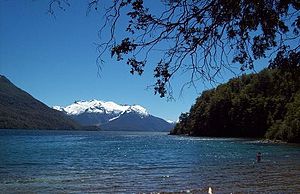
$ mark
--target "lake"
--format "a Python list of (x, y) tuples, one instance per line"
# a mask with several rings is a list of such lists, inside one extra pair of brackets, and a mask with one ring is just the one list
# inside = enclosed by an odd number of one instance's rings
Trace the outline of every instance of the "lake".
[[(206, 193), (210, 186), (214, 193), (300, 193), (300, 145), (265, 144), (249, 139), (217, 138), (205, 138), (170, 136), (165, 133), (119, 132), (75, 131), (44, 131), (22, 130), (0, 130), (0, 193), (116, 193), (187, 192)], [(256, 152), (262, 152), (262, 162), (256, 163)]]

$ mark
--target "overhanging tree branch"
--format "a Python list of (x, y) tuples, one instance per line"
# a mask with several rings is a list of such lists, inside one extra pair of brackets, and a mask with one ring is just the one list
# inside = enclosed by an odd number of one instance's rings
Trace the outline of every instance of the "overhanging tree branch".
[[(177, 75), (179, 71), (190, 72), (190, 80), (188, 85), (194, 85), (194, 82), (200, 79), (214, 81), (223, 69), (232, 70), (232, 63), (238, 63), (242, 71), (254, 68), (255, 61), (268, 56), (271, 62), (270, 67), (281, 66), (282, 60), (292, 57), (294, 70), (299, 70), (300, 18), (299, 13), (300, 5), (299, 1), (293, 0), (183, 0), (164, 0), (154, 3), (161, 3), (163, 9), (154, 11), (142, 0), (112, 0), (106, 9), (103, 1), (97, 0), (88, 0), (88, 12), (94, 8), (103, 13), (104, 21), (99, 33), (107, 35), (101, 38), (101, 42), (98, 47), (99, 53), (98, 64), (103, 61), (103, 57), (106, 52), (111, 52), (111, 56), (119, 61), (125, 61), (131, 68), (130, 73), (142, 75), (145, 66), (149, 64), (148, 57), (159, 52), (160, 58), (153, 67), (155, 82), (154, 87), (155, 93), (163, 97), (171, 93), (171, 78)], [(55, 3), (60, 9), (63, 2), (69, 2), (66, 0), (54, 0), (49, 3), (51, 11)]]

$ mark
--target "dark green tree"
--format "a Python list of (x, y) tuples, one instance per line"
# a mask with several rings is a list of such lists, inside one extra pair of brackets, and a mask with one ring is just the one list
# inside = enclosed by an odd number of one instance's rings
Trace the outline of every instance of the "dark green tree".
[(275, 121), (274, 123), (269, 129), (266, 134), (266, 137), (272, 139), (278, 139), (290, 142), (300, 142), (300, 92), (296, 93), (293, 99), (293, 101), (287, 104), (286, 105), (287, 112), (284, 118)]
[(187, 123), (188, 125), (188, 119), (189, 113), (181, 113), (181, 115), (179, 117), (179, 121), (176, 125), (175, 127), (171, 132), (171, 134), (185, 134), (189, 131), (188, 127)]

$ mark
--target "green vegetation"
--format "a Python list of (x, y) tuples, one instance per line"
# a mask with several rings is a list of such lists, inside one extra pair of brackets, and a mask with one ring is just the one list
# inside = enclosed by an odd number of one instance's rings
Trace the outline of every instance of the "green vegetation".
[(181, 114), (179, 122), (170, 134), (184, 134), (196, 136), (236, 137), (249, 137), (275, 139), (291, 142), (300, 142), (300, 86), (299, 71), (290, 72), (276, 69), (266, 69), (257, 74), (243, 75), (237, 78), (231, 79), (228, 83), (220, 85), (214, 89), (204, 91), (201, 96), (196, 99), (196, 103), (191, 107), (190, 112)]
[(35, 99), (30, 95), (24, 91), (18, 88), (14, 85), (6, 78), (0, 75), (0, 129), (9, 129), (13, 128), (24, 129), (76, 129), (80, 127), (77, 123), (70, 119), (62, 113), (58, 111), (52, 109), (47, 106), (39, 101)]

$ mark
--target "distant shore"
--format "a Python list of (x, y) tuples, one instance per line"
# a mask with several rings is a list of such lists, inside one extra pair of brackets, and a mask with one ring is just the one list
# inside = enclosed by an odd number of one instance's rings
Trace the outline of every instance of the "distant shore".
[[(300, 145), (299, 143), (292, 143), (280, 140), (264, 139), (260, 139), (258, 137), (255, 141), (258, 143), (265, 144), (295, 144)], [(170, 135), (186, 137), (208, 137), (206, 136), (195, 136), (187, 134), (174, 134), (171, 132), (167, 134)], [(215, 137), (211, 136), (207, 138), (238, 138), (249, 139), (246, 137)]]
[(258, 143), (269, 144), (287, 144), (289, 143), (281, 140), (275, 140), (267, 139), (263, 139), (258, 141), (260, 142)]

